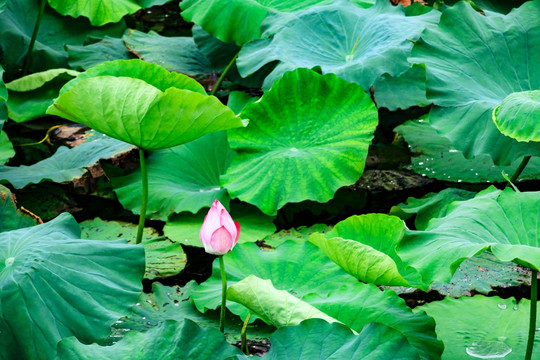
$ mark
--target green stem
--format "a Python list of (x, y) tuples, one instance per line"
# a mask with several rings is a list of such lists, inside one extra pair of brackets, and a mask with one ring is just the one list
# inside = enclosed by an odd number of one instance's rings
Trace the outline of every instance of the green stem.
[[(511, 177), (510, 180), (511, 183), (515, 183), (527, 165), (531, 157), (530, 154), (529, 156), (525, 156), (520, 164), (514, 173)], [(508, 184), (507, 182), (507, 184), (506, 187)]]
[(231, 69), (239, 54), (238, 52), (231, 60), (227, 66), (224, 70), (219, 78), (210, 94), (211, 95), (215, 95), (225, 77), (229, 71)]
[(247, 328), (251, 315), (249, 312), (243, 324), (241, 331), (241, 351), (245, 352), (244, 353), (244, 354), (249, 355), (249, 350), (247, 344), (247, 338), (246, 334)]
[(220, 330), (223, 334), (224, 332), (225, 323), (226, 305), (226, 300), (227, 282), (224, 262), (223, 257), (223, 255), (219, 256), (218, 256), (220, 264), (221, 275), (222, 285), (222, 301), (220, 315)]
[(41, 3), (40, 8), (36, 22), (31, 39), (26, 56), (24, 61), (23, 68), (22, 76), (25, 76), (28, 72), (31, 60), (31, 54), (33, 50), (37, 36), (44, 11), (45, 5), (47, 1), (48, 0), (42, 0)]
[(531, 360), (532, 356), (533, 347), (535, 338), (536, 325), (537, 309), (537, 294), (538, 278), (537, 280), (538, 272), (536, 271), (532, 271), (531, 278), (531, 295), (530, 316), (529, 331), (526, 351), (525, 360)]
[(146, 165), (146, 161), (143, 149), (139, 148), (140, 165), (142, 182), (142, 199), (139, 220), (136, 242), (136, 244), (141, 243), (145, 222), (146, 211), (148, 199), (148, 177)]

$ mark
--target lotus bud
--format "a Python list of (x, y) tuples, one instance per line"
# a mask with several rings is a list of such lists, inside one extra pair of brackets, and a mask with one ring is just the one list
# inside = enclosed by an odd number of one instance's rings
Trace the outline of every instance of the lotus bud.
[(236, 244), (238, 240), (240, 232), (240, 227), (239, 223), (234, 221), (222, 204), (217, 200), (215, 200), (205, 218), (200, 231), (200, 239), (207, 253), (218, 255), (223, 255), (231, 251)]

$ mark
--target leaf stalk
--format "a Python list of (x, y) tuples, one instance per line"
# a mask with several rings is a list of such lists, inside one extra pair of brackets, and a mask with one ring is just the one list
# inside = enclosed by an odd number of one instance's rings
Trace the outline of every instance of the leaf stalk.
[(28, 72), (29, 67), (31, 62), (31, 54), (33, 50), (37, 36), (44, 11), (45, 5), (47, 1), (48, 0), (41, 0), (40, 8), (36, 22), (28, 49), (24, 62), (23, 67), (22, 76), (25, 76)]
[(535, 337), (536, 327), (537, 310), (538, 276), (538, 272), (533, 270), (531, 276), (531, 295), (530, 314), (530, 318), (528, 338), (526, 351), (525, 360), (531, 360)]
[(211, 96), (215, 94), (219, 88), (225, 77), (229, 71), (232, 67), (236, 60), (239, 54), (239, 51), (231, 60), (227, 66), (222, 73), (215, 85), (210, 94)]
[(136, 242), (136, 244), (141, 243), (144, 229), (146, 213), (147, 204), (148, 200), (148, 176), (147, 172), (145, 155), (143, 149), (139, 148), (140, 166), (141, 170), (142, 186), (142, 199), (139, 220)]
[(220, 265), (221, 276), (222, 284), (222, 299), (220, 315), (220, 330), (223, 334), (224, 332), (225, 323), (226, 305), (226, 300), (227, 282), (225, 268), (224, 260), (223, 259), (223, 255), (220, 256), (218, 256)]

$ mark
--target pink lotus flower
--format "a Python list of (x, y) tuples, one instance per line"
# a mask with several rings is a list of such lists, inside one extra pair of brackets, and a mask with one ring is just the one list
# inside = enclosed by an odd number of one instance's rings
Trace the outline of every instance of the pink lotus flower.
[(236, 244), (238, 240), (240, 232), (240, 227), (239, 223), (234, 221), (221, 203), (217, 200), (215, 200), (205, 218), (200, 231), (200, 239), (207, 253), (218, 255), (223, 255), (229, 252)]

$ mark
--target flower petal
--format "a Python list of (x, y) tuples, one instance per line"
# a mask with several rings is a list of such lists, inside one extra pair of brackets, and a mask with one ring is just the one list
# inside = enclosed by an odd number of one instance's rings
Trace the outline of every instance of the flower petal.
[(209, 244), (209, 248), (205, 247), (205, 252), (216, 255), (223, 255), (229, 252), (233, 248), (234, 244), (233, 237), (232, 239), (231, 235), (223, 225), (213, 233)]
[(232, 218), (225, 208), (222, 208), (220, 216), (220, 220), (221, 226), (224, 226), (230, 234), (233, 240), (237, 238), (237, 229), (235, 224)]
[(235, 245), (236, 244), (239, 238), (240, 234), (240, 225), (238, 221), (235, 221), (234, 223), (236, 227), (237, 233), (235, 241)]

